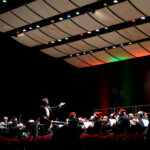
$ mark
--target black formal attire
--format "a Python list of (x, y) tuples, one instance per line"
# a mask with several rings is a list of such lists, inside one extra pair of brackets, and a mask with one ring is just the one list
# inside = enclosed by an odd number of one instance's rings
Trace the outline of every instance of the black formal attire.
[[(44, 124), (44, 134), (48, 134), (49, 133), (48, 130), (51, 124), (51, 121), (54, 109), (55, 110), (57, 110), (61, 108), (62, 107), (58, 105), (58, 106), (53, 107), (47, 106), (40, 106), (39, 114), (40, 116), (40, 123), (43, 124)], [(43, 118), (45, 117), (48, 119)]]

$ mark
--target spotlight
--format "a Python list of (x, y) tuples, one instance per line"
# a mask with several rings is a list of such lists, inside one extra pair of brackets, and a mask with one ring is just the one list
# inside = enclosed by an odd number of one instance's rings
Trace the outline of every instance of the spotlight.
[(55, 21), (53, 20), (51, 20), (51, 23), (55, 23)]
[(58, 38), (58, 42), (61, 42), (63, 40), (59, 39)]
[(48, 45), (48, 41), (47, 43), (44, 44), (47, 45)]
[(85, 53), (87, 52), (83, 52), (83, 55), (87, 54)]
[(144, 16), (140, 18), (142, 19), (140, 20), (145, 20), (145, 16)]
[(72, 54), (68, 56), (71, 58), (72, 56)]
[(2, 0), (3, 3), (7, 3), (7, 0)]
[(93, 51), (90, 51), (90, 53), (93, 53)]
[(137, 21), (136, 20), (132, 20), (133, 23)]
[(83, 36), (85, 34), (81, 33), (80, 36)]
[(91, 34), (91, 31), (88, 31), (90, 32), (86, 32), (89, 34)]
[(32, 30), (34, 28), (30, 27), (29, 26), (29, 30)]
[(130, 45), (132, 45), (132, 42), (127, 43)]
[(116, 3), (114, 4), (118, 3), (118, 0), (114, 0), (113, 3)]
[(111, 47), (114, 48), (116, 48), (116, 46)]
[(21, 31), (25, 32), (28, 30), (24, 29)]
[(17, 31), (16, 34), (19, 34), (21, 32)]
[(56, 42), (53, 41), (50, 43), (54, 44)]
[(105, 7), (109, 5), (106, 3), (103, 4)]
[(81, 54), (76, 54), (76, 56), (79, 56)]
[(123, 47), (125, 45), (121, 44), (120, 43), (120, 47)]
[(79, 15), (80, 15), (80, 12), (78, 11), (74, 14)]
[(97, 29), (96, 28), (96, 32), (99, 32), (101, 30)]
[(104, 29), (108, 29), (108, 27), (104, 27)]
[(40, 25), (36, 25), (36, 28), (40, 28)]
[(58, 19), (61, 21), (64, 19), (61, 17)]
[(71, 15), (67, 15), (67, 18), (71, 18)]
[(65, 40), (69, 40), (68, 36), (67, 38), (66, 36)]

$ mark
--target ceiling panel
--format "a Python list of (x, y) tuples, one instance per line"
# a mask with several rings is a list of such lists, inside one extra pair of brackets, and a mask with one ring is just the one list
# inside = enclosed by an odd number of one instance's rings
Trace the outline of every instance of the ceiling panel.
[(90, 67), (91, 66), (83, 62), (77, 58), (75, 57), (73, 57), (71, 58), (64, 59), (66, 62), (78, 68)]
[(8, 25), (0, 20), (0, 32), (6, 32), (11, 30), (14, 29), (14, 28)]
[(25, 6), (23, 6), (18, 8), (17, 8), (13, 10), (14, 13), (21, 18), (29, 23), (37, 22), (38, 21), (42, 20), (42, 18), (41, 17), (37, 15)]
[(120, 60), (124, 60), (128, 59), (135, 58), (132, 54), (130, 54), (120, 47), (118, 47), (116, 48), (107, 50), (110, 54), (116, 57)]
[(7, 12), (5, 13), (4, 13), (0, 15), (0, 19), (7, 23), (8, 24), (14, 27), (15, 28), (17, 28), (28, 24), (26, 23), (17, 17), (12, 13), (11, 12)]
[(111, 43), (115, 44), (119, 44), (129, 42), (129, 41), (120, 35), (116, 32), (114, 32), (116, 31), (112, 32), (100, 35), (100, 37), (101, 37), (107, 41), (109, 41)]
[(42, 44), (55, 40), (51, 38), (41, 32), (39, 31), (41, 30), (36, 29), (31, 31), (30, 31), (26, 33), (27, 35), (31, 37), (37, 41), (39, 41), (40, 43), (44, 43)]
[(75, 48), (80, 50), (83, 51), (87, 51), (95, 49), (95, 48), (91, 46), (80, 40), (78, 41), (77, 41), (69, 43), (68, 44)]
[(63, 53), (72, 54), (78, 53), (79, 51), (70, 46), (66, 44), (62, 44), (64, 45), (56, 46), (55, 47), (55, 48), (63, 52)]
[(149, 16), (150, 14), (150, 0), (130, 0), (134, 5), (144, 13)]
[(96, 37), (87, 38), (82, 41), (85, 41), (90, 44), (98, 48), (101, 48), (113, 45), (105, 41), (98, 36), (94, 36)]
[(145, 48), (150, 51), (150, 41), (146, 41), (144, 42), (139, 43)]
[(72, 3), (68, 0), (44, 0), (51, 5), (53, 7), (63, 13), (64, 12), (66, 12), (73, 9), (77, 8), (77, 6)]
[(119, 3), (115, 5), (110, 6), (109, 8), (120, 17), (126, 21), (128, 21), (134, 19), (140, 18), (144, 15), (138, 11), (127, 1), (124, 2), (120, 3)]
[(89, 54), (86, 55), (82, 55), (77, 57), (79, 58), (85, 62), (93, 66), (98, 65), (105, 64), (91, 55)]
[(124, 46), (124, 50), (125, 49), (128, 51), (132, 54), (136, 56), (136, 57), (140, 57), (150, 55), (150, 52), (147, 51), (139, 45), (137, 44), (131, 44), (133, 45)]
[(93, 55), (101, 61), (107, 63), (119, 61), (119, 60), (114, 57), (113, 57), (105, 51), (98, 51), (100, 52), (96, 52), (91, 55)]
[(51, 24), (52, 25), (45, 26), (40, 28), (41, 30), (47, 34), (55, 39), (62, 39), (66, 37), (69, 37), (70, 35), (62, 31), (55, 26)]
[(40, 43), (33, 40), (27, 36), (23, 33), (17, 36), (18, 37), (12, 36), (13, 40), (14, 39), (20, 43), (21, 43), (26, 46), (31, 47), (37, 46), (41, 44)]
[(147, 24), (138, 25), (137, 28), (141, 30), (141, 31), (150, 36), (150, 23), (145, 23)]
[(43, 49), (40, 51), (50, 56), (57, 58), (63, 57), (67, 55), (68, 54), (64, 54), (60, 52), (53, 48), (46, 48), (48, 49)]
[(26, 5), (29, 7), (41, 16), (45, 18), (48, 18), (56, 15), (59, 14), (56, 10), (51, 7), (46, 3), (42, 0), (37, 0), (33, 2), (32, 2)]
[(91, 17), (92, 16), (97, 20), (106, 26), (110, 26), (124, 22), (120, 19), (118, 18), (120, 17), (118, 17), (112, 13), (109, 9), (105, 7), (105, 8), (100, 9), (96, 10), (96, 12), (94, 14), (90, 12)]
[(148, 37), (139, 31), (134, 27), (129, 27), (131, 28), (121, 29), (123, 30), (119, 30), (117, 31), (125, 37), (132, 41), (134, 41), (146, 38)]
[(64, 31), (74, 36), (75, 35), (86, 32), (87, 31), (83, 29), (78, 26), (71, 21), (69, 20), (65, 20), (57, 23), (55, 24)]
[(81, 7), (82, 6), (83, 6), (96, 2), (98, 0), (70, 0), (73, 2), (77, 5)]
[(87, 30), (88, 31), (96, 30), (97, 29), (105, 27), (104, 26), (100, 24), (87, 14), (83, 14), (85, 15), (81, 15), (73, 18), (71, 19), (80, 26)]

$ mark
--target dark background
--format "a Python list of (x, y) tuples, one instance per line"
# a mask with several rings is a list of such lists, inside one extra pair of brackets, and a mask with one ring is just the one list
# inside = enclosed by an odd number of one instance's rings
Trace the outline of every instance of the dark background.
[[(2, 119), (4, 115), (12, 116), (16, 116), (18, 117), (20, 113), (25, 121), (30, 118), (38, 119), (36, 113), (38, 111), (42, 98), (47, 97), (49, 98), (51, 107), (58, 104), (62, 101), (66, 102), (66, 106), (62, 109), (54, 114), (54, 118), (58, 118), (56, 117), (59, 116), (59, 120), (64, 120), (68, 115), (70, 111), (75, 111), (78, 116), (89, 117), (93, 112), (95, 108), (99, 108), (102, 106), (106, 106), (113, 107), (131, 105), (150, 104), (150, 97), (147, 96), (150, 92), (150, 56), (129, 60), (118, 62), (87, 68), (79, 69), (72, 66), (66, 63), (62, 60), (53, 58), (42, 53), (26, 47), (20, 44), (8, 37), (0, 35), (1, 51), (1, 66), (0, 89), (1, 93), (0, 98), (0, 116)], [(128, 89), (128, 87), (122, 87), (126, 81), (129, 82), (130, 87), (132, 91), (132, 100), (127, 103), (124, 100), (127, 93), (125, 89)], [(102, 100), (102, 96), (107, 99), (106, 105), (101, 105), (104, 100)]]

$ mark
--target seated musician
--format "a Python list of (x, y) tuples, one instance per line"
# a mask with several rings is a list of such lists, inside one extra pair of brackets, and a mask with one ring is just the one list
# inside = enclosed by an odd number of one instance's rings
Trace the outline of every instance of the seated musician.
[(51, 123), (50, 118), (51, 120), (51, 116), (54, 110), (60, 109), (64, 104), (65, 106), (65, 103), (61, 102), (58, 106), (52, 107), (49, 106), (49, 102), (48, 98), (44, 98), (42, 101), (42, 106), (41, 104), (39, 113), (40, 117), (40, 123), (43, 124), (44, 124), (44, 134), (49, 134), (50, 133), (48, 129), (50, 128)]

